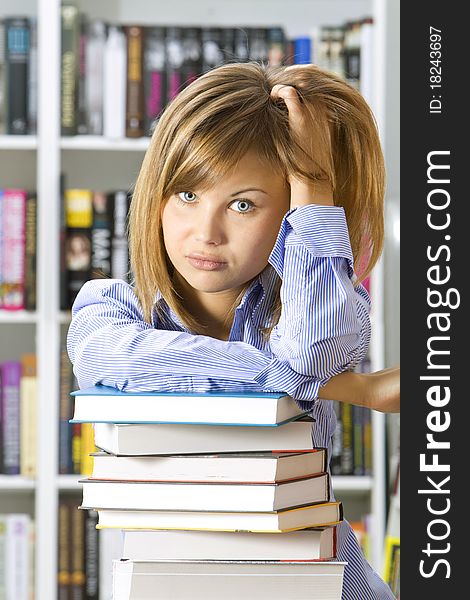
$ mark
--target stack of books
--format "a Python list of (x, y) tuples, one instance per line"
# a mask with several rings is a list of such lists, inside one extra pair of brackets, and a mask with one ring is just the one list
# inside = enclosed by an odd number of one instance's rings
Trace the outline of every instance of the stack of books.
[(308, 599), (340, 600), (345, 563), (336, 560), (336, 526), (342, 519), (342, 502), (331, 501), (326, 450), (312, 447), (312, 419), (288, 395), (267, 393), (126, 393), (104, 386), (74, 392), (74, 422), (93, 422), (94, 441), (98, 451), (93, 454), (93, 468), (91, 476), (83, 480), (82, 509), (95, 509), (98, 513), (98, 528), (124, 529), (123, 558), (113, 564), (113, 599), (118, 600), (225, 598)]

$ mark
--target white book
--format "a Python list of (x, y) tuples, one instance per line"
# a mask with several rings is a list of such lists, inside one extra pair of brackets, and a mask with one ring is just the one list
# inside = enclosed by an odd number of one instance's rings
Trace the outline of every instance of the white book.
[(123, 532), (117, 529), (101, 529), (99, 532), (99, 600), (113, 600), (112, 584), (113, 574), (113, 560), (119, 560), (122, 556)]
[(30, 523), (31, 519), (28, 514), (11, 513), (6, 516), (5, 562), (5, 576), (6, 598), (17, 600), (29, 600), (30, 566)]
[(106, 480), (219, 482), (278, 482), (315, 474), (326, 470), (326, 449), (313, 449), (302, 452), (225, 453), (201, 455), (143, 456), (117, 456), (103, 452), (93, 453), (93, 467), (92, 478)]
[(317, 527), (323, 527), (335, 525), (343, 519), (342, 503), (338, 501), (270, 512), (221, 512), (199, 511), (177, 511), (137, 510), (97, 509), (98, 515), (98, 529), (107, 528), (132, 529), (171, 529), (194, 530), (229, 531), (278, 532)]
[(313, 448), (311, 419), (303, 421), (295, 421), (276, 427), (256, 426), (241, 427), (237, 426), (198, 425), (182, 424), (128, 424), (94, 423), (94, 435), (95, 445), (100, 449), (116, 455), (188, 454), (228, 452), (291, 451), (309, 450)]
[(116, 26), (110, 26), (106, 42), (104, 58), (103, 114), (103, 133), (106, 138), (125, 138), (126, 93), (127, 65), (127, 47), (125, 35), (121, 28)]
[(175, 560), (195, 560), (213, 559), (220, 560), (329, 560), (335, 557), (335, 536), (336, 529), (334, 526), (320, 529), (308, 529), (279, 534), (267, 533), (203, 531), (153, 530), (125, 530), (122, 558), (139, 561), (170, 559)]
[(158, 561), (148, 562), (125, 561), (121, 560), (113, 563), (113, 596), (114, 600), (204, 600), (306, 600), (341, 600), (342, 588), (345, 563), (337, 561), (321, 562), (221, 562), (217, 561), (185, 562)]
[(143, 423), (154, 422), (202, 424), (243, 425), (277, 425), (305, 414), (299, 407), (293, 398), (283, 393), (247, 393), (213, 392), (186, 394), (175, 392), (123, 392), (111, 387), (99, 385), (89, 388), (75, 391), (71, 394), (74, 398), (74, 409), (73, 422)]
[(83, 488), (83, 506), (93, 508), (147, 510), (240, 511), (261, 512), (329, 501), (329, 477), (326, 472), (311, 477), (279, 483), (244, 484), (234, 483), (210, 483), (158, 482), (104, 481), (93, 479), (81, 480)]
[(85, 102), (87, 118), (87, 132), (91, 135), (103, 135), (103, 113), (104, 91), (104, 70), (106, 39), (106, 27), (104, 21), (98, 20), (92, 20), (88, 29), (88, 37), (85, 49), (86, 56), (85, 63), (86, 67), (85, 86)]

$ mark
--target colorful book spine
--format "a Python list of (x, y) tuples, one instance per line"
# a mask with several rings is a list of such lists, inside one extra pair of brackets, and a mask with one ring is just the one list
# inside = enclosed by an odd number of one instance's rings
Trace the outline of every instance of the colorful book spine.
[(21, 475), (32, 478), (36, 476), (36, 459), (37, 453), (36, 449), (37, 443), (36, 428), (37, 412), (37, 399), (36, 354), (24, 354), (21, 358), (21, 368), (22, 372), (20, 384), (20, 471)]
[(3, 457), (3, 473), (13, 475), (20, 474), (20, 395), (21, 363), (18, 361), (8, 361), (0, 364), (0, 372), (2, 409)]
[(32, 311), (36, 309), (36, 262), (37, 250), (36, 246), (37, 238), (37, 197), (35, 193), (28, 193), (26, 202), (25, 243), (25, 275), (24, 284), (25, 306), (26, 310)]
[(4, 193), (3, 189), (0, 189), (0, 309), (4, 308), (3, 307), (3, 282), (4, 278), (3, 273), (3, 256), (4, 252), (3, 247), (3, 222), (4, 200)]
[(145, 108), (143, 76), (143, 66), (144, 28), (141, 26), (129, 26), (125, 28), (127, 44), (127, 83), (126, 106), (126, 137), (135, 138), (144, 136), (145, 120)]
[(25, 244), (26, 206), (27, 192), (22, 189), (6, 188), (3, 195), (2, 234), (3, 241), (2, 260), (2, 308), (9, 310), (25, 309), (24, 277), (25, 273)]
[(92, 423), (81, 423), (81, 439), (80, 450), (81, 454), (80, 463), (80, 470), (82, 475), (87, 476), (91, 476), (93, 469), (93, 458), (90, 454), (96, 451), (94, 440), (93, 427)]
[(165, 107), (166, 101), (165, 53), (165, 27), (150, 26), (145, 29), (144, 42), (144, 62), (143, 66), (145, 109), (145, 135), (152, 135), (156, 120)]
[(78, 292), (83, 285), (91, 276), (91, 235), (93, 216), (92, 191), (88, 189), (66, 189), (64, 196), (67, 233), (65, 251), (65, 260), (67, 276), (68, 306), (72, 305)]
[(6, 47), (5, 52), (7, 95), (6, 125), (7, 133), (11, 135), (23, 135), (28, 133), (28, 70), (30, 46), (30, 26), (28, 18), (14, 18), (5, 18), (5, 27)]
[(61, 5), (61, 59), (61, 131), (62, 135), (75, 135), (77, 132), (78, 110), (79, 55), (79, 39), (80, 33), (79, 16), (79, 12), (77, 7), (73, 5)]

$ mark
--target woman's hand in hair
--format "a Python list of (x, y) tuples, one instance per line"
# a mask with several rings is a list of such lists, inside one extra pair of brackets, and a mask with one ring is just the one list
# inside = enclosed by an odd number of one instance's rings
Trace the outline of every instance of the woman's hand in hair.
[[(308, 148), (312, 141), (307, 123), (305, 107), (303, 107), (296, 89), (291, 85), (275, 84), (271, 91), (271, 99), (282, 99), (285, 103), (288, 110), (290, 130), (295, 141), (302, 150), (298, 154), (298, 166), (306, 172), (312, 172), (313, 159), (308, 160), (310, 155)], [(302, 180), (295, 174), (290, 174), (288, 179), (291, 187), (291, 208), (312, 204), (333, 205), (333, 191), (329, 181), (320, 179), (308, 182)]]

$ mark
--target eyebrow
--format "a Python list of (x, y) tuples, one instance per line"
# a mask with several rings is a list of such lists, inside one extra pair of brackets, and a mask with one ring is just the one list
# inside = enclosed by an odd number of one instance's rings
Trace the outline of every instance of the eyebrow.
[(266, 194), (268, 193), (263, 190), (258, 188), (247, 188), (231, 194), (231, 197), (233, 197), (239, 194), (244, 193), (250, 191), (258, 191)]

